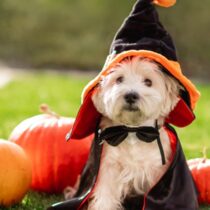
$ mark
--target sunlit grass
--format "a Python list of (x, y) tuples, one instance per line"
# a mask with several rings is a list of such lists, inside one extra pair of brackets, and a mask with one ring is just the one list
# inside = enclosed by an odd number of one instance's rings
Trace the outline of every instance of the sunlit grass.
[(26, 118), (30, 117), (34, 115), (40, 114), (39, 109), (40, 104), (46, 103), (56, 112), (61, 115), (70, 116), (75, 116), (80, 104), (80, 97), (82, 89), (89, 80), (87, 76), (86, 77), (74, 76), (63, 74), (55, 74), (44, 73), (40, 74), (32, 74), (22, 75), (2, 89), (0, 89), (0, 118), (1, 122), (0, 137), (3, 138), (7, 138), (12, 129), (20, 122)]
[(202, 156), (202, 152), (204, 147), (207, 147), (207, 154), (210, 159), (210, 114), (209, 110), (210, 104), (210, 96), (209, 98), (210, 90), (210, 85), (198, 85), (198, 89), (199, 89), (201, 93), (201, 97), (197, 105), (195, 113), (196, 113), (196, 120), (193, 124), (186, 128), (182, 129), (177, 129), (177, 131), (179, 135), (181, 141), (187, 158), (192, 158)]

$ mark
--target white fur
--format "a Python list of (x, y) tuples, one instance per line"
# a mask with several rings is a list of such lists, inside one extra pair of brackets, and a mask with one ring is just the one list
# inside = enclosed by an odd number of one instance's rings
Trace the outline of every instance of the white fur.
[[(121, 144), (116, 147), (111, 146), (105, 142), (97, 184), (89, 201), (88, 210), (123, 210), (122, 204), (124, 197), (134, 194), (145, 194), (151, 187), (155, 185), (168, 168), (169, 162), (171, 155), (171, 148), (169, 138), (163, 127), (164, 120), (177, 103), (179, 99), (178, 97), (180, 86), (176, 81), (165, 74), (161, 71), (160, 66), (148, 59), (143, 59), (135, 57), (124, 61), (114, 68), (110, 74), (104, 78), (99, 87), (97, 93), (93, 95), (93, 100), (94, 104), (98, 110), (103, 116), (100, 125), (102, 129), (115, 125), (142, 126), (154, 126), (157, 119), (160, 127), (161, 125), (160, 134), (161, 140), (166, 158), (166, 165), (162, 165), (160, 151), (156, 141), (150, 143), (146, 143), (137, 139), (135, 135), (131, 133)], [(133, 110), (129, 110), (128, 105), (124, 97), (126, 93), (137, 92), (140, 98), (132, 105)], [(152, 81), (152, 87), (147, 86), (145, 80), (148, 79)], [(118, 77), (123, 77), (122, 82), (117, 82)]]

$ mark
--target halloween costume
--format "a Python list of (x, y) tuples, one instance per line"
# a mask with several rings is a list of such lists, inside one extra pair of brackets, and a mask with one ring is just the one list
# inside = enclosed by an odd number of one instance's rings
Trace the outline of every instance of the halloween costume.
[[(198, 209), (197, 194), (194, 183), (189, 170), (187, 166), (185, 158), (178, 138), (173, 128), (167, 125), (166, 129), (170, 138), (173, 151), (173, 155), (170, 167), (164, 175), (159, 181), (148, 193), (143, 196), (129, 197), (125, 200), (123, 205), (126, 210), (193, 210)], [(78, 210), (85, 206), (88, 199), (97, 183), (97, 179), (99, 171), (101, 159), (101, 155), (103, 151), (103, 146), (99, 140), (96, 138), (94, 139), (89, 159), (83, 172), (81, 178), (81, 182), (80, 187), (75, 197), (71, 200), (55, 204), (48, 210)]]
[(97, 183), (97, 179), (100, 167), (101, 158), (103, 150), (103, 146), (98, 135), (98, 125), (100, 121), (101, 115), (95, 108), (91, 98), (93, 94), (97, 91), (97, 87), (102, 77), (108, 75), (113, 66), (120, 62), (127, 57), (140, 56), (153, 60), (163, 66), (163, 71), (178, 80), (184, 88), (180, 93), (180, 100), (175, 108), (169, 115), (165, 122), (165, 129), (167, 132), (170, 140), (173, 153), (170, 166), (168, 170), (159, 181), (146, 195), (126, 198), (123, 205), (126, 210), (194, 210), (198, 209), (197, 196), (197, 192), (190, 173), (178, 138), (174, 129), (168, 124), (172, 124), (181, 127), (189, 125), (195, 118), (193, 110), (199, 97), (199, 93), (196, 89), (192, 82), (183, 75), (177, 59), (175, 48), (171, 37), (160, 22), (154, 4), (167, 7), (172, 6), (177, 1), (173, 0), (138, 0), (131, 13), (125, 21), (117, 33), (112, 43), (109, 55), (103, 69), (96, 78), (91, 81), (86, 87), (83, 92), (83, 101), (70, 135), (66, 139), (80, 139), (85, 137), (90, 134), (95, 133), (95, 137), (87, 164), (82, 173), (80, 186), (78, 192), (72, 200), (67, 201), (56, 204), (49, 208), (56, 210), (78, 210), (83, 208), (87, 203), (88, 199)]

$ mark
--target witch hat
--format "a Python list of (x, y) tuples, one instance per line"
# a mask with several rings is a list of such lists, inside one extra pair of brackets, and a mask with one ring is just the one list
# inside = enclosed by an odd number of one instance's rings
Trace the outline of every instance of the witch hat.
[(183, 75), (179, 62), (177, 60), (176, 51), (171, 37), (160, 22), (156, 9), (154, 4), (165, 7), (169, 7), (175, 4), (177, 0), (138, 0), (132, 10), (129, 16), (127, 17), (117, 33), (111, 45), (110, 54), (107, 58), (104, 67), (97, 77), (92, 80), (85, 88), (82, 95), (83, 101), (77, 116), (69, 138), (76, 139), (80, 139), (94, 132), (95, 132), (98, 122), (100, 121), (101, 115), (96, 109), (93, 104), (91, 97), (97, 90), (97, 87), (102, 77), (106, 76), (111, 69), (127, 57), (140, 56), (148, 58), (162, 65), (167, 72), (169, 74), (177, 80), (185, 88), (180, 94), (180, 101), (168, 117), (167, 122), (176, 126), (183, 127), (189, 125), (195, 118), (193, 111), (200, 95), (193, 83)]

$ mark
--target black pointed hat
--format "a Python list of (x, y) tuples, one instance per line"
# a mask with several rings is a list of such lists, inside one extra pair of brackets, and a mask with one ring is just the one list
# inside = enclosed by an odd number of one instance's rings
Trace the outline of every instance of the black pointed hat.
[(128, 18), (125, 20), (122, 26), (117, 33), (114, 39), (110, 50), (110, 54), (119, 54), (125, 51), (134, 50), (148, 50), (153, 51), (162, 55), (171, 60), (177, 61), (176, 51), (171, 37), (169, 33), (168, 33), (160, 22), (157, 12), (154, 6), (151, 2), (153, 0), (142, 0), (137, 2)]
[(168, 117), (167, 122), (180, 127), (188, 126), (195, 118), (193, 110), (200, 95), (193, 83), (183, 75), (179, 64), (177, 60), (176, 51), (171, 36), (165, 29), (159, 20), (158, 14), (154, 5), (155, 4), (160, 6), (169, 7), (176, 3), (176, 0), (138, 0), (129, 16), (126, 19), (116, 35), (111, 45), (110, 54), (108, 57), (103, 69), (96, 78), (93, 79), (85, 88), (83, 92), (83, 102), (73, 127), (71, 138), (82, 138), (94, 132), (97, 124), (101, 116), (95, 108), (90, 97), (97, 91), (97, 86), (102, 77), (106, 76), (114, 66), (121, 62), (125, 57), (140, 56), (145, 57), (153, 60), (162, 65), (167, 72), (181, 83), (185, 90), (180, 93), (180, 101)]

